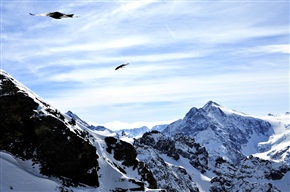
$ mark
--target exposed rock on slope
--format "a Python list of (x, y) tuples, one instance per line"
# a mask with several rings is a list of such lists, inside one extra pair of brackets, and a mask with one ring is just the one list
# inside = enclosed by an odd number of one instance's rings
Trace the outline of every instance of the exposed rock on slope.
[[(137, 161), (136, 156), (137, 158), (137, 153), (134, 147), (130, 144), (112, 137), (107, 137), (106, 136), (105, 141), (107, 145), (107, 149), (106, 149), (108, 153), (113, 154), (115, 159), (122, 162), (122, 166), (131, 167), (133, 167), (133, 170), (137, 169), (139, 174), (141, 175), (142, 181), (147, 181), (149, 185), (147, 186), (150, 188), (157, 188), (156, 181), (153, 176), (152, 173), (145, 168), (144, 163)], [(138, 190), (145, 191), (145, 184), (136, 180), (134, 182), (140, 186), (139, 188), (129, 189), (130, 190)], [(126, 174), (126, 172), (121, 166), (117, 166), (120, 171)]]
[(24, 159), (32, 159), (36, 163), (40, 163), (41, 167), (40, 170), (43, 175), (60, 177), (64, 179), (66, 183), (77, 184), (82, 183), (94, 186), (99, 186), (97, 174), (98, 164), (96, 150), (87, 140), (85, 133), (77, 129), (74, 134), (68, 127), (69, 122), (66, 122), (64, 116), (58, 111), (52, 108), (47, 104), (35, 98), (30, 97), (30, 95), (16, 86), (16, 82), (13, 78), (0, 74), (0, 84), (1, 88), (0, 101), (0, 149), (4, 150)]
[(134, 141), (134, 146), (136, 149), (138, 154), (138, 158), (146, 163), (146, 164), (152, 172), (157, 181), (158, 188), (163, 188), (169, 191), (199, 191), (199, 190), (194, 180), (187, 171), (187, 169), (183, 167), (169, 164), (161, 157), (166, 156), (176, 161), (182, 158), (188, 159), (189, 165), (204, 173), (207, 168), (207, 152), (198, 144), (192, 139), (184, 135), (178, 134), (172, 139), (163, 135), (157, 131), (152, 131), (144, 134), (141, 138)]
[(284, 187), (279, 185), (280, 190), (274, 185), (276, 180), (280, 180), (290, 171), (290, 167), (288, 165), (281, 163), (277, 163), (265, 160), (263, 160), (252, 156), (244, 159), (236, 165), (234, 165), (226, 161), (221, 158), (218, 158), (215, 165), (214, 172), (216, 175), (211, 181), (211, 186), (210, 191), (253, 191), (257, 192), (262, 191), (273, 191), (277, 192), (286, 189), (287, 181), (290, 178), (284, 178)]

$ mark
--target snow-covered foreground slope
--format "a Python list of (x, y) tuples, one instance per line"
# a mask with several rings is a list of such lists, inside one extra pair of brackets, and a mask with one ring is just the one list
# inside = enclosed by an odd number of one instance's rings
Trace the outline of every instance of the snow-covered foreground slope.
[(0, 191), (33, 191), (37, 192), (46, 191), (54, 191), (61, 188), (61, 184), (46, 177), (40, 174), (38, 169), (32, 169), (33, 166), (31, 161), (26, 162), (22, 161), (15, 157), (10, 154), (4, 152), (0, 152), (1, 179), (0, 182)]
[(142, 191), (147, 189), (140, 189), (140, 185), (135, 184), (133, 181), (129, 181), (128, 176), (131, 176), (135, 178), (139, 175), (131, 169), (125, 169), (128, 174), (126, 175), (117, 170), (113, 162), (108, 161), (104, 160), (100, 162), (101, 168), (99, 172), (100, 178), (100, 187), (96, 188), (88, 186), (70, 187), (63, 186), (62, 182), (58, 178), (50, 177), (45, 176), (40, 173), (39, 167), (30, 160), (24, 161), (8, 153), (4, 152), (0, 152), (1, 175), (0, 186), (0, 191), (7, 192), (7, 191), (24, 192), (37, 192), (60, 191), (64, 190), (78, 192), (83, 192), (104, 191), (111, 191), (118, 188), (121, 189), (138, 189)]

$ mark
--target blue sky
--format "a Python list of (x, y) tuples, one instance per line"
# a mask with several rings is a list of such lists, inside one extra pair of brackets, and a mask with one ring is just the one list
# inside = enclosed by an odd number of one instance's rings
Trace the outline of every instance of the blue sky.
[[(283, 113), (289, 110), (289, 1), (142, 1), (24, 1), (4, 0), (1, 4), (1, 67), (45, 100), (63, 112), (70, 110), (89, 123), (103, 125), (112, 129), (133, 127), (170, 122), (184, 117), (191, 107), (202, 107), (207, 101), (212, 100), (224, 106), (253, 115), (265, 115), (270, 112), (276, 114)], [(48, 17), (32, 17), (29, 13), (44, 13), (53, 11), (77, 14), (80, 18), (56, 20)], [(128, 67), (115, 71), (114, 69), (118, 64), (130, 62)]]

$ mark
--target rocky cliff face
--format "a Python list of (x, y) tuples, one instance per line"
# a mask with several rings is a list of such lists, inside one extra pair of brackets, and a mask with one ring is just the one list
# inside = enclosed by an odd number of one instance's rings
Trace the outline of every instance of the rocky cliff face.
[(30, 95), (16, 86), (16, 83), (13, 79), (0, 74), (0, 83), (1, 87), (0, 102), (0, 149), (7, 151), (18, 157), (25, 159), (33, 159), (33, 162), (41, 164), (41, 174), (49, 176), (54, 176), (63, 178), (64, 182), (68, 184), (77, 184), (82, 183), (94, 186), (98, 186), (97, 170), (99, 166), (97, 161), (98, 157), (96, 150), (87, 140), (86, 136), (83, 131), (75, 130), (75, 133), (68, 128), (70, 122), (65, 120), (64, 116), (58, 111), (46, 103), (31, 97)]
[[(240, 162), (238, 164), (234, 165), (226, 161), (221, 158), (217, 159), (214, 169), (216, 176), (212, 178), (210, 191), (255, 191), (283, 191), (287, 189), (286, 187), (287, 181), (277, 182), (277, 180), (282, 180), (285, 175), (290, 171), (290, 167), (288, 165), (281, 163), (277, 163), (265, 160), (260, 159), (256, 157), (250, 156), (249, 158), (245, 158)], [(275, 185), (275, 183), (278, 183), (279, 189)], [(286, 177), (285, 176), (284, 180), (290, 179)]]
[(138, 153), (137, 157), (146, 163), (156, 179), (159, 188), (163, 188), (169, 191), (223, 191), (227, 192), (232, 191), (284, 191), (289, 183), (290, 168), (287, 164), (268, 161), (252, 156), (241, 159), (238, 163), (234, 164), (219, 156), (213, 163), (209, 163), (211, 154), (203, 147), (192, 138), (179, 133), (171, 137), (165, 135), (157, 131), (152, 131), (144, 134), (141, 138), (135, 140), (134, 145)]
[[(10, 153), (16, 159), (20, 159), (33, 163), (26, 169), (27, 174), (35, 165), (39, 165), (39, 174), (48, 178), (59, 184), (57, 188), (70, 191), (71, 187), (84, 186), (90, 186), (102, 191), (125, 191), (129, 189), (135, 189), (144, 190), (149, 187), (156, 188), (156, 182), (152, 174), (147, 168), (144, 163), (140, 162), (136, 159), (136, 152), (132, 145), (113, 138), (99, 135), (93, 130), (89, 129), (87, 123), (81, 120), (76, 116), (63, 114), (45, 102), (28, 89), (14, 79), (5, 72), (1, 71), (0, 80), (0, 150), (6, 153)], [(13, 189), (13, 185), (19, 185), (13, 179), (7, 180), (6, 178), (2, 180), (9, 182), (13, 181), (8, 190)], [(1, 183), (7, 187), (8, 183)], [(107, 173), (112, 177), (106, 177)]]
[(149, 168), (152, 172), (157, 181), (158, 188), (162, 188), (171, 191), (200, 191), (194, 179), (188, 172), (188, 167), (184, 167), (168, 163), (167, 160), (172, 159), (175, 163), (185, 158), (188, 163), (187, 165), (204, 173), (208, 167), (207, 166), (207, 157), (208, 155), (205, 149), (195, 142), (192, 138), (185, 136), (181, 134), (178, 134), (172, 139), (164, 135), (157, 131), (153, 131), (144, 134), (141, 138), (134, 141), (134, 146), (136, 149), (138, 154), (138, 158), (143, 161)]

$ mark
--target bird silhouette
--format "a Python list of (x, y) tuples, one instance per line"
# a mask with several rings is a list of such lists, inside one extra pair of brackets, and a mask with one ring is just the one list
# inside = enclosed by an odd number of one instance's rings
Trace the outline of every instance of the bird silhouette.
[(66, 14), (59, 12), (50, 12), (48, 13), (35, 14), (29, 13), (29, 14), (33, 16), (47, 16), (55, 19), (70, 18), (76, 18), (80, 16), (76, 16), (73, 14)]
[(130, 64), (128, 63), (124, 64), (122, 64), (116, 67), (115, 70), (117, 70), (126, 66)]

